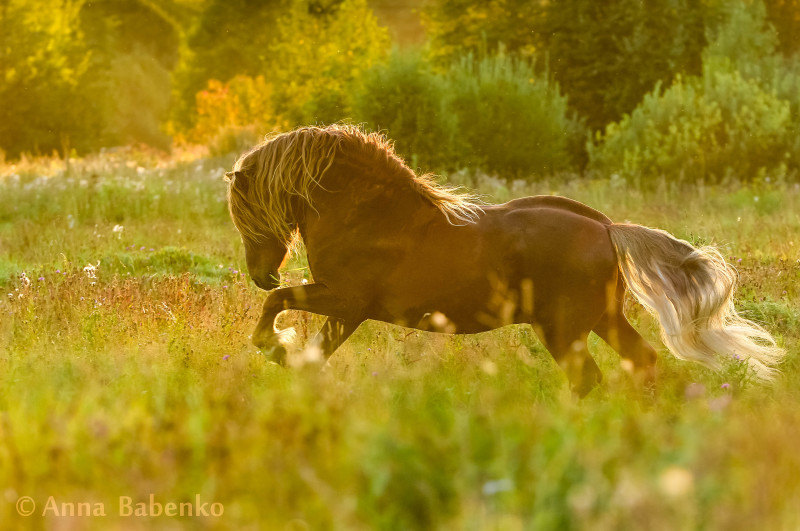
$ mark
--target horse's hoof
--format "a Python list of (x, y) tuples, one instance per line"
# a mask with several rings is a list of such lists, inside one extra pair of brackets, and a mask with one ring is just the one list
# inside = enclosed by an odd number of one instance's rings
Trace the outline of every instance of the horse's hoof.
[(292, 326), (284, 329), (277, 331), (274, 336), (274, 341), (283, 346), (290, 345), (295, 343), (297, 339), (297, 334), (296, 330)]
[(286, 366), (286, 360), (287, 352), (285, 348), (280, 345), (260, 349), (267, 359), (277, 364), (282, 366)]

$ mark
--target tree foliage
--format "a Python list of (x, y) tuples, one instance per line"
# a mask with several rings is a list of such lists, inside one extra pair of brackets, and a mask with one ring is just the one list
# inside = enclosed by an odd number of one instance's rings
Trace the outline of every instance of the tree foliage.
[(173, 119), (177, 121), (180, 128), (191, 127), (195, 118), (195, 95), (206, 87), (208, 80), (212, 79), (225, 82), (238, 75), (256, 76), (267, 72), (271, 61), (269, 50), (277, 35), (277, 22), (282, 0), (208, 0), (188, 32), (180, 63), (175, 73), (175, 95), (176, 105), (173, 112)]
[(618, 123), (609, 125), (598, 146), (589, 145), (592, 169), (609, 173), (617, 172), (630, 179), (647, 181), (656, 178), (666, 177), (673, 181), (717, 181), (735, 174), (747, 178), (755, 178), (762, 170), (784, 174), (789, 165), (797, 166), (800, 144), (793, 128), (789, 103), (764, 90), (755, 80), (745, 80), (738, 71), (731, 71), (710, 63), (702, 77), (679, 81), (663, 92), (659, 87), (648, 95), (637, 109)]
[(95, 104), (95, 110), (100, 114), (105, 127), (97, 133), (101, 145), (143, 143), (164, 148), (169, 147), (169, 139), (163, 130), (163, 124), (168, 116), (171, 86), (171, 72), (178, 59), (180, 36), (176, 23), (157, 7), (143, 0), (98, 0), (84, 5), (80, 13), (81, 25), (92, 55), (90, 70), (92, 77), (105, 94)]
[(700, 73), (700, 53), (705, 43), (704, 24), (706, 9), (702, 3), (689, 0), (613, 0), (602, 2), (591, 0), (564, 0), (556, 2), (531, 2), (511, 0), (493, 0), (478, 3), (465, 0), (435, 0), (428, 8), (424, 19), (429, 32), (432, 57), (444, 64), (463, 52), (490, 53), (502, 45), (511, 53), (524, 56), (537, 54), (568, 95), (571, 107), (585, 117), (589, 126), (596, 129), (632, 110), (656, 82), (669, 83), (676, 73)]
[(0, 6), (0, 83), (0, 146), (8, 155), (15, 156), (24, 151), (39, 153), (46, 153), (74, 148), (82, 149), (92, 147), (91, 135), (102, 124), (91, 108), (94, 89), (87, 74), (89, 70), (89, 51), (77, 24), (81, 2), (68, 0), (41, 0), (37, 2), (22, 0), (4, 0)]
[(796, 54), (800, 49), (800, 0), (764, 0), (768, 21), (775, 28), (778, 39), (779, 50), (787, 57)]
[(387, 30), (379, 26), (365, 0), (337, 0), (325, 2), (306, 0), (297, 0), (279, 21), (279, 38), (269, 49), (275, 59), (270, 72), (275, 88), (277, 106), (293, 124), (337, 121), (349, 116), (351, 96), (363, 73), (385, 56), (389, 44)]
[(470, 0), (434, 0), (426, 5), (421, 16), (429, 37), (429, 52), (434, 62), (445, 66), (457, 61), (466, 53), (472, 53), (476, 55), (496, 53), (501, 45), (510, 52), (530, 56), (536, 51), (541, 42), (540, 29), (547, 2), (543, 0), (488, 0), (477, 2)]
[(677, 73), (699, 74), (701, 67), (701, 53), (705, 43), (703, 5), (691, 0), (613, 0), (606, 2), (587, 0), (569, 0), (550, 4), (542, 27), (543, 45), (547, 51), (551, 72), (569, 97), (571, 106), (585, 116), (590, 127), (596, 129), (632, 110), (657, 83), (669, 84)]

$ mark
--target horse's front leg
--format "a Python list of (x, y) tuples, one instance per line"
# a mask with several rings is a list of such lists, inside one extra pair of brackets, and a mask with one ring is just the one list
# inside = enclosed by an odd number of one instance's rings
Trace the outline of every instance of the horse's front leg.
[(306, 311), (350, 322), (354, 321), (361, 322), (356, 317), (359, 313), (355, 304), (351, 301), (347, 301), (336, 295), (326, 286), (321, 284), (308, 284), (298, 286), (276, 289), (269, 293), (264, 304), (261, 317), (252, 336), (253, 343), (259, 348), (263, 349), (275, 347), (279, 349), (276, 356), (278, 361), (282, 361), (282, 357), (285, 353), (281, 345), (291, 334), (291, 330), (276, 330), (275, 325), (275, 320), (278, 314), (285, 310), (297, 310)]

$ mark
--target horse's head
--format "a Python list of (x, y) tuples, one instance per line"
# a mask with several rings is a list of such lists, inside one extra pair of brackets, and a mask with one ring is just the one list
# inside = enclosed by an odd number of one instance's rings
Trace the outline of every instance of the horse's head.
[(288, 244), (273, 237), (267, 238), (254, 242), (243, 236), (247, 268), (252, 279), (259, 288), (266, 290), (270, 290), (279, 286), (280, 279), (278, 271), (288, 253)]
[(242, 171), (227, 172), (229, 210), (233, 221), (241, 235), (244, 246), (248, 271), (255, 284), (266, 291), (279, 286), (279, 269), (287, 256), (292, 235), (279, 235), (274, 233), (266, 220), (268, 213), (264, 211), (260, 196), (250, 181), (249, 176)]

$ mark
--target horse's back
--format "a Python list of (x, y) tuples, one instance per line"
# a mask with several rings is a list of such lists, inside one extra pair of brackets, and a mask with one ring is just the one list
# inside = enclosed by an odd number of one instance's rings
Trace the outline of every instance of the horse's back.
[(497, 252), (505, 256), (516, 272), (516, 276), (534, 275), (541, 284), (568, 277), (575, 281), (582, 277), (593, 283), (608, 280), (616, 275), (616, 257), (607, 228), (612, 222), (607, 216), (579, 202), (555, 196), (535, 196), (512, 201), (487, 209), (487, 225), (495, 236), (498, 245)]
[(609, 225), (613, 223), (611, 219), (603, 213), (583, 203), (566, 197), (551, 195), (537, 195), (514, 199), (497, 207), (507, 207), (512, 209), (519, 208), (550, 208), (567, 211), (596, 221), (605, 225)]
[(614, 293), (618, 279), (618, 267), (615, 253), (608, 231), (611, 221), (604, 215), (577, 202), (540, 196), (513, 201), (487, 209), (483, 221), (486, 225), (486, 236), (493, 241), (493, 250), (506, 273), (509, 285), (524, 285), (529, 281), (533, 295), (534, 321), (545, 326), (564, 326), (564, 319), (579, 329), (591, 329), (607, 306), (609, 293)]

